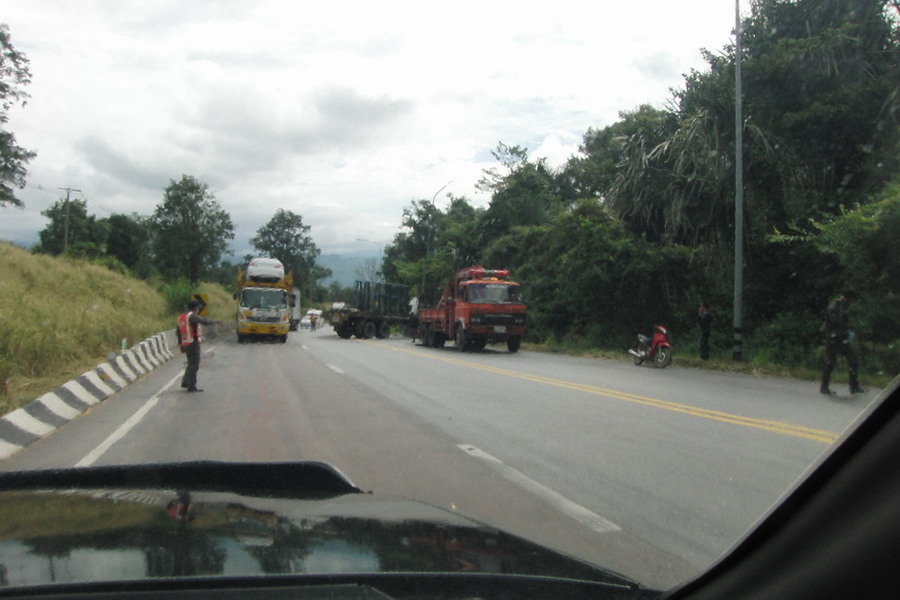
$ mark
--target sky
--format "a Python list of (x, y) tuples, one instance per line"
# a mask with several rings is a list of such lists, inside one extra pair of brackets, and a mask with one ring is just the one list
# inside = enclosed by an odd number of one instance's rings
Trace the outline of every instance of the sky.
[(67, 193), (87, 201), (88, 213), (103, 218), (113, 214), (151, 215), (169, 184), (187, 174), (205, 183), (235, 224), (234, 257), (254, 253), (250, 240), (281, 208), (301, 215), (323, 254), (376, 254), (401, 231), (402, 212), (415, 200), (432, 200), (445, 209), (449, 193), (486, 207), (491, 196), (475, 187), (484, 170), (496, 166), (492, 153), (500, 143), (520, 146), (557, 169), (576, 153), (586, 131), (614, 124), (620, 113), (646, 104), (664, 108), (691, 69), (705, 69), (701, 48), (718, 52), (732, 42), (735, 4), (728, 0), (543, 1), (363, 2), (145, 0), (140, 2), (81, 0), (2, 0), (0, 22), (8, 25), (13, 46), (28, 57), (32, 78), (27, 106), (12, 108), (7, 126), (21, 146), (38, 154), (28, 165), (27, 186), (17, 193), (25, 208), (0, 207), (0, 239), (30, 247), (49, 221), (40, 214)]

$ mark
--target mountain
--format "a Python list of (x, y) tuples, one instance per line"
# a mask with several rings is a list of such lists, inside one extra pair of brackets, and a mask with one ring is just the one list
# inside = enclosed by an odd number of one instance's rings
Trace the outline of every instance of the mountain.
[(332, 270), (332, 276), (324, 279), (319, 282), (320, 285), (327, 286), (333, 281), (337, 281), (342, 287), (353, 287), (356, 280), (360, 279), (360, 275), (363, 271), (366, 261), (370, 261), (374, 258), (377, 259), (377, 255), (321, 254), (316, 260), (316, 264)]

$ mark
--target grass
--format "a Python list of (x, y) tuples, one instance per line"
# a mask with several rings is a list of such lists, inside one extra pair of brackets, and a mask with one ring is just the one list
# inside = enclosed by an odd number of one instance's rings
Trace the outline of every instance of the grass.
[[(143, 281), (114, 272), (103, 266), (84, 260), (35, 254), (6, 243), (0, 243), (0, 414), (4, 414), (29, 402), (104, 361), (109, 353), (119, 351), (123, 340), (130, 346), (164, 330), (174, 329), (177, 313), (167, 304), (164, 292)], [(227, 318), (232, 312), (232, 297), (220, 286), (206, 285), (197, 291), (209, 294), (214, 318)]]

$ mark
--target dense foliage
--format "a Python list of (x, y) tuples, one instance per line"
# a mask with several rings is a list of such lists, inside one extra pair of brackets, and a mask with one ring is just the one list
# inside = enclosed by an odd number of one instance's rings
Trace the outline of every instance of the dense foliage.
[[(622, 113), (618, 122), (586, 132), (580, 152), (554, 173), (541, 160), (530, 161), (524, 148), (500, 144), (495, 155), (500, 167), (487, 171), (480, 184), (493, 194), (488, 208), (475, 208), (464, 198), (452, 198), (445, 211), (427, 200), (413, 201), (403, 215), (402, 230), (385, 252), (383, 270), (389, 279), (411, 284), (427, 305), (454, 269), (474, 263), (511, 268), (529, 287), (532, 340), (575, 340), (593, 346), (624, 347), (635, 333), (662, 321), (671, 327), (685, 350), (694, 345), (697, 305), (705, 300), (715, 312), (713, 343), (721, 357), (730, 354), (733, 287), (735, 164), (735, 46), (704, 53), (710, 69), (688, 73), (666, 109), (644, 106)], [(894, 373), (900, 372), (900, 311), (896, 310), (898, 263), (890, 248), (900, 230), (900, 179), (897, 168), (900, 155), (900, 55), (897, 4), (886, 0), (756, 0), (743, 24), (745, 250), (743, 323), (750, 357), (815, 367), (820, 359), (822, 312), (829, 299), (851, 286), (861, 297), (855, 316), (859, 337), (872, 352), (863, 354), (864, 369)]]

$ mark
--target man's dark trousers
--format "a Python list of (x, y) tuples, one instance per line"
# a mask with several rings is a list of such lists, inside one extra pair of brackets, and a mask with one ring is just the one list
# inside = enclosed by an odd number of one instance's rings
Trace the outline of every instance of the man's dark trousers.
[(184, 348), (187, 361), (187, 366), (181, 384), (181, 388), (194, 389), (197, 387), (197, 374), (199, 369), (201, 352), (199, 343), (196, 341)]

